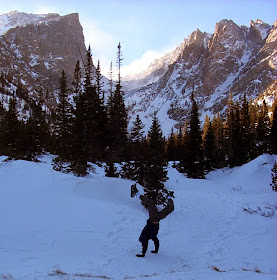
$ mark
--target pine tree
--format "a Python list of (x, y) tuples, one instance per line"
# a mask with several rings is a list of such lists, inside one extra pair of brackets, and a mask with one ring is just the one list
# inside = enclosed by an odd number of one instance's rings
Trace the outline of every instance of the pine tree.
[(156, 116), (154, 116), (152, 124), (150, 129), (148, 133), (148, 149), (146, 155), (146, 159), (143, 172), (144, 172), (143, 182), (138, 182), (144, 187), (145, 195), (154, 201), (155, 201), (155, 204), (160, 204), (164, 203), (166, 191), (164, 185), (167, 180), (167, 166), (165, 150), (165, 143), (164, 139), (162, 135), (161, 127)]
[(216, 167), (215, 158), (215, 139), (210, 119), (206, 114), (205, 121), (203, 128), (202, 140), (203, 144), (204, 162), (205, 170), (210, 171), (214, 168)]
[(5, 147), (4, 144), (4, 135), (5, 119), (6, 111), (3, 106), (3, 104), (0, 99), (0, 155), (4, 154), (5, 149), (3, 148)]
[(171, 133), (168, 139), (166, 144), (166, 148), (167, 160), (170, 161), (174, 161), (174, 166), (177, 159), (177, 141), (176, 136), (172, 127)]
[(118, 87), (121, 88), (121, 68), (123, 59), (122, 56), (121, 46), (120, 41), (118, 45), (117, 57), (117, 61), (116, 61), (118, 69)]
[(122, 161), (126, 157), (125, 152), (126, 152), (127, 138), (127, 124), (128, 124), (127, 120), (128, 116), (124, 101), (123, 94), (123, 90), (122, 92), (121, 85), (120, 68), (122, 64), (122, 56), (120, 42), (118, 48), (117, 58), (118, 72), (118, 82), (114, 93), (110, 95), (108, 103), (108, 129), (110, 133), (109, 143), (110, 141), (109, 160), (112, 162), (117, 162)]
[(90, 157), (90, 161), (95, 162), (102, 159), (103, 153), (104, 135), (103, 127), (106, 122), (106, 116), (103, 105), (103, 100), (101, 100), (97, 92), (95, 87), (89, 87), (85, 89), (86, 108), (85, 109), (86, 120), (85, 122), (87, 134), (87, 151)]
[(184, 172), (186, 172), (189, 178), (204, 178), (203, 160), (202, 139), (202, 133), (201, 133), (199, 117), (198, 113), (198, 109), (195, 99), (192, 93), (192, 107), (190, 115), (188, 135), (185, 145), (185, 158), (181, 161), (180, 165)]
[(100, 65), (100, 61), (98, 60), (96, 71), (96, 75), (95, 79), (96, 81), (96, 91), (99, 97), (100, 98), (104, 100), (104, 93), (103, 88), (104, 82), (102, 80), (101, 70)]
[(87, 115), (86, 110), (87, 112), (86, 100), (85, 95), (82, 93), (75, 97), (75, 108), (73, 112), (73, 140), (72, 151), (71, 164), (71, 168), (73, 172), (76, 176), (83, 176), (87, 175), (88, 164), (89, 156), (87, 150), (87, 144), (88, 146), (87, 137)]
[(130, 160), (134, 161), (135, 166), (137, 163), (142, 161), (142, 156), (144, 152), (143, 146), (144, 132), (144, 126), (139, 116), (140, 115), (137, 115), (135, 120), (131, 129), (130, 137), (130, 141), (129, 146), (128, 153)]
[(140, 142), (142, 140), (144, 133), (143, 129), (144, 127), (144, 126), (138, 114), (137, 115), (135, 121), (133, 122), (133, 126), (131, 130), (131, 134), (130, 137), (131, 141), (136, 142)]
[(271, 171), (273, 172), (271, 173), (272, 179), (272, 183), (269, 185), (271, 186), (273, 191), (277, 192), (277, 165), (276, 160)]
[(119, 84), (117, 84), (115, 92), (112, 96), (109, 114), (109, 128), (111, 132), (111, 153), (112, 153), (111, 157), (114, 162), (124, 160), (126, 144), (127, 144), (127, 112), (124, 101), (122, 93), (120, 89)]
[(257, 142), (258, 150), (259, 154), (266, 153), (270, 152), (269, 151), (269, 145), (270, 125), (270, 120), (268, 114), (268, 109), (265, 100), (264, 100), (262, 105), (260, 108), (258, 115), (257, 134)]
[(215, 154), (214, 156), (215, 160), (215, 164), (216, 168), (221, 168), (225, 166), (226, 148), (225, 150), (224, 136), (223, 119), (221, 118), (219, 114), (217, 114), (217, 116), (213, 118), (212, 124), (212, 128), (214, 136), (214, 140), (215, 140), (214, 144), (215, 148)]
[(233, 98), (231, 93), (230, 96), (228, 103), (227, 113), (227, 117), (225, 131), (225, 138), (227, 150), (228, 159), (228, 163), (230, 167), (238, 166), (241, 165), (241, 160), (239, 156), (240, 152), (240, 141), (241, 137), (240, 132), (240, 116), (239, 107), (238, 103), (236, 104), (233, 103)]
[[(186, 158), (185, 153), (186, 142), (187, 136), (188, 123), (186, 122), (183, 129), (180, 126), (179, 131), (177, 136), (176, 145), (176, 150), (177, 148), (176, 156), (176, 160), (179, 161), (184, 160)], [(180, 168), (180, 167), (181, 166), (177, 167)]]
[(105, 168), (105, 176), (108, 177), (119, 177), (119, 175), (115, 166), (114, 163), (112, 163), (108, 164)]
[(36, 160), (38, 156), (44, 153), (49, 146), (49, 141), (50, 135), (48, 126), (46, 122), (46, 118), (45, 113), (42, 109), (42, 101), (41, 96), (37, 102), (33, 101), (30, 108), (30, 116), (26, 124), (26, 133), (28, 138), (27, 141), (28, 144), (26, 148), (29, 154), (28, 157), (32, 160)]
[(62, 170), (62, 167), (65, 162), (69, 162), (71, 157), (72, 137), (72, 106), (69, 101), (69, 90), (67, 86), (67, 78), (65, 72), (66, 71), (62, 71), (61, 76), (59, 83), (59, 97), (58, 95), (59, 102), (57, 107), (57, 111), (56, 116), (57, 120), (55, 126), (56, 150), (59, 156), (54, 163), (54, 168), (57, 170)]
[(73, 87), (73, 94), (74, 92), (76, 96), (77, 95), (80, 94), (82, 87), (82, 76), (81, 72), (80, 61), (78, 60), (75, 67), (74, 74), (74, 79), (72, 83)]
[(258, 111), (257, 107), (254, 103), (254, 102), (250, 100), (249, 105), (249, 110), (250, 126), (249, 128), (251, 140), (250, 156), (250, 160), (251, 160), (257, 157), (259, 153), (258, 151), (257, 140), (257, 135), (258, 117)]
[(139, 182), (143, 176), (142, 171), (143, 167), (142, 169), (143, 162), (145, 158), (145, 148), (146, 144), (145, 143), (144, 132), (143, 130), (144, 126), (139, 116), (140, 115), (137, 115), (132, 127), (130, 135), (129, 142), (127, 146), (128, 147), (126, 156), (128, 160), (122, 167), (121, 176), (124, 178), (132, 179), (133, 180)]
[(18, 119), (17, 102), (16, 97), (14, 91), (11, 98), (10, 96), (9, 103), (9, 107), (7, 112), (6, 113), (4, 124), (4, 145), (6, 148), (6, 155), (12, 158), (20, 158), (19, 154), (20, 154), (19, 148), (20, 134), (21, 129), (20, 125), (21, 125)]
[(273, 116), (272, 125), (270, 131), (270, 141), (271, 151), (273, 154), (277, 154), (277, 97), (273, 105)]
[(250, 125), (250, 121), (249, 106), (248, 102), (246, 98), (246, 94), (244, 94), (242, 106), (240, 112), (240, 121), (241, 119), (240, 128), (240, 132), (241, 136), (240, 143), (240, 152), (241, 164), (248, 162), (250, 159), (251, 153), (252, 148), (253, 150), (254, 143), (252, 143), (253, 139), (251, 134)]
[(113, 91), (113, 66), (111, 61), (108, 75), (109, 80), (110, 90), (110, 95), (112, 95)]
[(85, 60), (85, 69), (84, 86), (87, 88), (95, 85), (94, 77), (95, 75), (94, 70), (94, 66), (92, 56), (91, 48), (89, 45), (87, 52)]

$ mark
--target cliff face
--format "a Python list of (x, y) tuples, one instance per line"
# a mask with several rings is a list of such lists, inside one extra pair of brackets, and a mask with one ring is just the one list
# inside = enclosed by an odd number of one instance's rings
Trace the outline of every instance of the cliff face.
[[(254, 99), (277, 79), (277, 21), (271, 26), (259, 20), (251, 21), (249, 26), (239, 26), (230, 20), (222, 20), (216, 24), (214, 33), (210, 34), (196, 30), (179, 46), (172, 52), (168, 53), (161, 58), (154, 60), (150, 67), (130, 81), (124, 83), (125, 101), (131, 118), (130, 126), (139, 113), (147, 131), (152, 121), (152, 116), (156, 114), (161, 122), (165, 135), (169, 134), (173, 126), (177, 127), (183, 125), (190, 110), (190, 98), (193, 91), (203, 120), (206, 114), (212, 116), (219, 112), (224, 113), (229, 95), (232, 91), (235, 100), (240, 100), (245, 93), (249, 99)], [(66, 71), (69, 84), (72, 80), (74, 69), (77, 61), (85, 57), (86, 51), (82, 27), (77, 13), (63, 16), (57, 14), (37, 15), (21, 13), (14, 11), (5, 15), (0, 15), (0, 98), (4, 99), (4, 104), (8, 105), (8, 97), (12, 91), (19, 91), (18, 96), (25, 96), (25, 101), (31, 96), (36, 98), (41, 87), (47, 108), (54, 108), (57, 98), (56, 94), (62, 69)], [(109, 82), (104, 79), (105, 85)], [(21, 108), (25, 107), (23, 101)]]
[[(190, 109), (190, 96), (193, 91), (203, 118), (207, 114), (212, 116), (218, 112), (224, 112), (228, 97), (231, 92), (236, 100), (240, 100), (245, 92), (249, 98), (255, 98), (262, 92), (277, 78), (277, 21), (271, 26), (259, 20), (250, 22), (250, 27), (239, 26), (230, 20), (223, 20), (216, 24), (214, 34), (202, 33), (199, 29), (192, 33), (175, 51), (175, 60), (166, 64), (166, 57), (173, 57), (168, 54), (162, 59), (164, 74), (151, 84), (143, 84), (147, 79), (151, 80), (152, 73), (148, 71), (146, 76), (144, 76), (140, 88), (128, 92), (126, 100), (133, 115), (141, 114), (143, 120), (156, 113), (169, 134), (172, 125), (178, 126), (183, 124)], [(156, 67), (154, 74), (159, 71)], [(155, 65), (160, 65), (158, 60)], [(135, 84), (139, 84), (138, 79)]]
[[(30, 15), (13, 11), (5, 21), (7, 26), (7, 20), (11, 27), (5, 26), (6, 31), (0, 37), (0, 49), (1, 53), (0, 64), (0, 71), (6, 74), (13, 85), (21, 84), (26, 87), (31, 94), (37, 93), (40, 87), (53, 93), (58, 87), (58, 83), (62, 70), (66, 71), (69, 81), (71, 81), (73, 76), (75, 66), (78, 60), (81, 60), (81, 53), (84, 58), (86, 51), (84, 40), (83, 30), (79, 20), (78, 13), (61, 16), (57, 14), (41, 15)], [(2, 23), (2, 30), (4, 29)]]

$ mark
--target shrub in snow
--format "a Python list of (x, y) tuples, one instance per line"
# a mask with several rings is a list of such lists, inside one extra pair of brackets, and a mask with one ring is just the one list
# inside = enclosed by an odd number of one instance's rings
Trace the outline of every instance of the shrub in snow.
[(119, 177), (119, 175), (115, 166), (114, 163), (109, 163), (111, 164), (107, 164), (105, 168), (105, 176), (108, 177)]
[(269, 185), (273, 188), (271, 189), (276, 192), (277, 190), (277, 165), (276, 160), (275, 162), (271, 171), (272, 171), (272, 175), (271, 173), (272, 179), (272, 183)]

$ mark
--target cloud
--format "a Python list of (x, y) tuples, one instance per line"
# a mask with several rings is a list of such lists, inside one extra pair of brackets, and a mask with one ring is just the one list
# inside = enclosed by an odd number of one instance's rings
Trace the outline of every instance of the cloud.
[(152, 51), (154, 50), (147, 51), (138, 59), (134, 60), (133, 62), (128, 65), (123, 67), (122, 70), (122, 76), (127, 78), (128, 76), (131, 77), (136, 74), (138, 74), (146, 70), (155, 59), (160, 58), (168, 52), (173, 50), (171, 49), (165, 49), (167, 50), (159, 51)]
[(42, 14), (55, 13), (59, 13), (59, 11), (57, 11), (57, 7), (51, 6), (41, 5), (37, 5), (34, 10), (34, 14)]
[(86, 47), (91, 46), (91, 48), (94, 64), (96, 65), (98, 60), (100, 60), (102, 74), (107, 75), (111, 61), (115, 61), (118, 41), (113, 35), (104, 30), (100, 28), (98, 23), (91, 20), (83, 19), (80, 18), (81, 24), (83, 28), (83, 32), (84, 34)]

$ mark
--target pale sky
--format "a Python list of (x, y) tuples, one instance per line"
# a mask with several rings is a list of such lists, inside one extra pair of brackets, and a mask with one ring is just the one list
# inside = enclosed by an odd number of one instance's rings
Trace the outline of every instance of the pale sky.
[(217, 0), (123, 0), (31, 0), (27, 1), (21, 0), (0, 0), (0, 14), (15, 10), (28, 13), (38, 14), (51, 12), (63, 15), (78, 12), (84, 31), (86, 45), (91, 45), (94, 62), (100, 61), (103, 72), (108, 69), (111, 61), (115, 64), (118, 41), (122, 42), (123, 64), (125, 71), (130, 72), (130, 65), (133, 71), (138, 68), (145, 67), (151, 60), (164, 53), (177, 47), (194, 31), (198, 28), (203, 32), (213, 33), (216, 23), (223, 19), (232, 19), (236, 24), (250, 26), (250, 20), (260, 19), (269, 24), (273, 24), (277, 17), (277, 0), (235, 0), (231, 1)]

